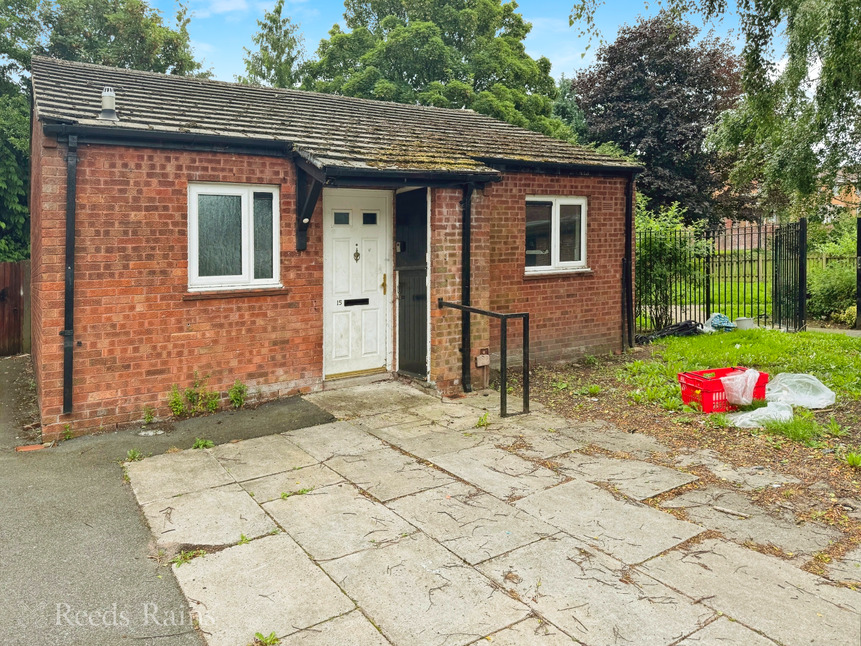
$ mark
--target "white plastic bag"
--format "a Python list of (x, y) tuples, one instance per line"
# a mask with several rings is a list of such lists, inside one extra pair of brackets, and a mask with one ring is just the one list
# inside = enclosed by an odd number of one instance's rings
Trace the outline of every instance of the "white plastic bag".
[(779, 402), (812, 409), (825, 408), (835, 403), (835, 393), (827, 387), (818, 379), (810, 374), (782, 373), (775, 376), (766, 387), (766, 400), (770, 402)]
[(747, 405), (752, 404), (754, 389), (761, 373), (753, 369), (749, 369), (744, 371), (737, 371), (729, 374), (721, 378), (728, 403), (736, 405)]
[(790, 404), (775, 402), (770, 402), (766, 406), (750, 411), (727, 414), (727, 419), (733, 426), (741, 428), (756, 428), (764, 426), (768, 421), (791, 421), (793, 418), (793, 409)]

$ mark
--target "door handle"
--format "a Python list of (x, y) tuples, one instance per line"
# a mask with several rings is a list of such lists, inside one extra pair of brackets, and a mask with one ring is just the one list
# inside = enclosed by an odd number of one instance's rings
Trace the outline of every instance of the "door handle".
[(385, 273), (384, 272), (383, 279), (381, 286), (383, 291), (383, 295), (387, 295), (387, 274)]

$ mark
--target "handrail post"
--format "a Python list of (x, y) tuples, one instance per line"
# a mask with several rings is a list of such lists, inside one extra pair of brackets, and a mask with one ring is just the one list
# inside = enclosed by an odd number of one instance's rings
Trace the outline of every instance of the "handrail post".
[(525, 313), (523, 317), (523, 356), (522, 360), (523, 372), (522, 385), (523, 383), (523, 413), (529, 413), (529, 386), (530, 388), (529, 378), (529, 314)]
[(446, 302), (442, 298), (438, 298), (437, 307), (441, 309), (446, 308), (456, 309), (464, 313), (473, 313), (498, 319), (500, 320), (500, 413), (502, 417), (508, 416), (507, 406), (508, 382), (507, 374), (508, 362), (508, 320), (512, 318), (521, 318), (523, 322), (522, 367), (523, 371), (522, 377), (523, 393), (523, 409), (520, 414), (529, 413), (529, 358), (530, 354), (529, 341), (529, 312), (511, 313), (500, 313), (455, 303)]
[(500, 339), (501, 346), (500, 351), (501, 374), (500, 375), (500, 411), (501, 417), (507, 417), (507, 317), (501, 318)]

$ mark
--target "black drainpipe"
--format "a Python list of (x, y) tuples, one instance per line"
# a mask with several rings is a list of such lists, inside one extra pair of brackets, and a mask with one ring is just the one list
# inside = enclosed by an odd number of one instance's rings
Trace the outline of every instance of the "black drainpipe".
[(73, 342), (74, 302), (74, 274), (76, 201), (77, 149), (78, 142), (76, 135), (69, 135), (68, 140), (66, 198), (65, 280), (64, 323), (64, 329), (59, 334), (64, 337), (63, 343), (64, 351), (63, 374), (63, 414), (72, 413)]
[[(462, 212), (463, 219), (462, 224), (462, 289), (461, 304), (471, 306), (471, 206), (474, 184), (465, 184), (463, 189)], [(462, 338), (461, 342), (462, 362), (462, 384), (464, 392), (472, 392), (471, 375), (471, 335), (470, 314), (462, 310)]]
[(633, 309), (634, 305), (633, 266), (633, 241), (634, 225), (633, 206), (635, 173), (631, 173), (628, 177), (625, 190), (625, 245), (623, 270), (624, 274), (623, 278), (625, 306), (625, 320), (627, 331), (627, 347), (634, 347), (634, 322)]

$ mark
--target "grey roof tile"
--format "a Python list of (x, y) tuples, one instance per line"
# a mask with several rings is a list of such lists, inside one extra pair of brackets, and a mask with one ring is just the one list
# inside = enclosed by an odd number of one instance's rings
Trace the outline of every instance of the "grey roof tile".
[(96, 126), (112, 124), (98, 119), (103, 86), (114, 87), (120, 121), (111, 126), (120, 132), (126, 129), (175, 133), (179, 132), (287, 142), (320, 167), (371, 170), (488, 172), (487, 159), (497, 162), (599, 166), (610, 168), (637, 168), (635, 164), (532, 132), (472, 111), (409, 105), (294, 90), (267, 88), (93, 65), (36, 56), (31, 60), (35, 111), (41, 121)]

